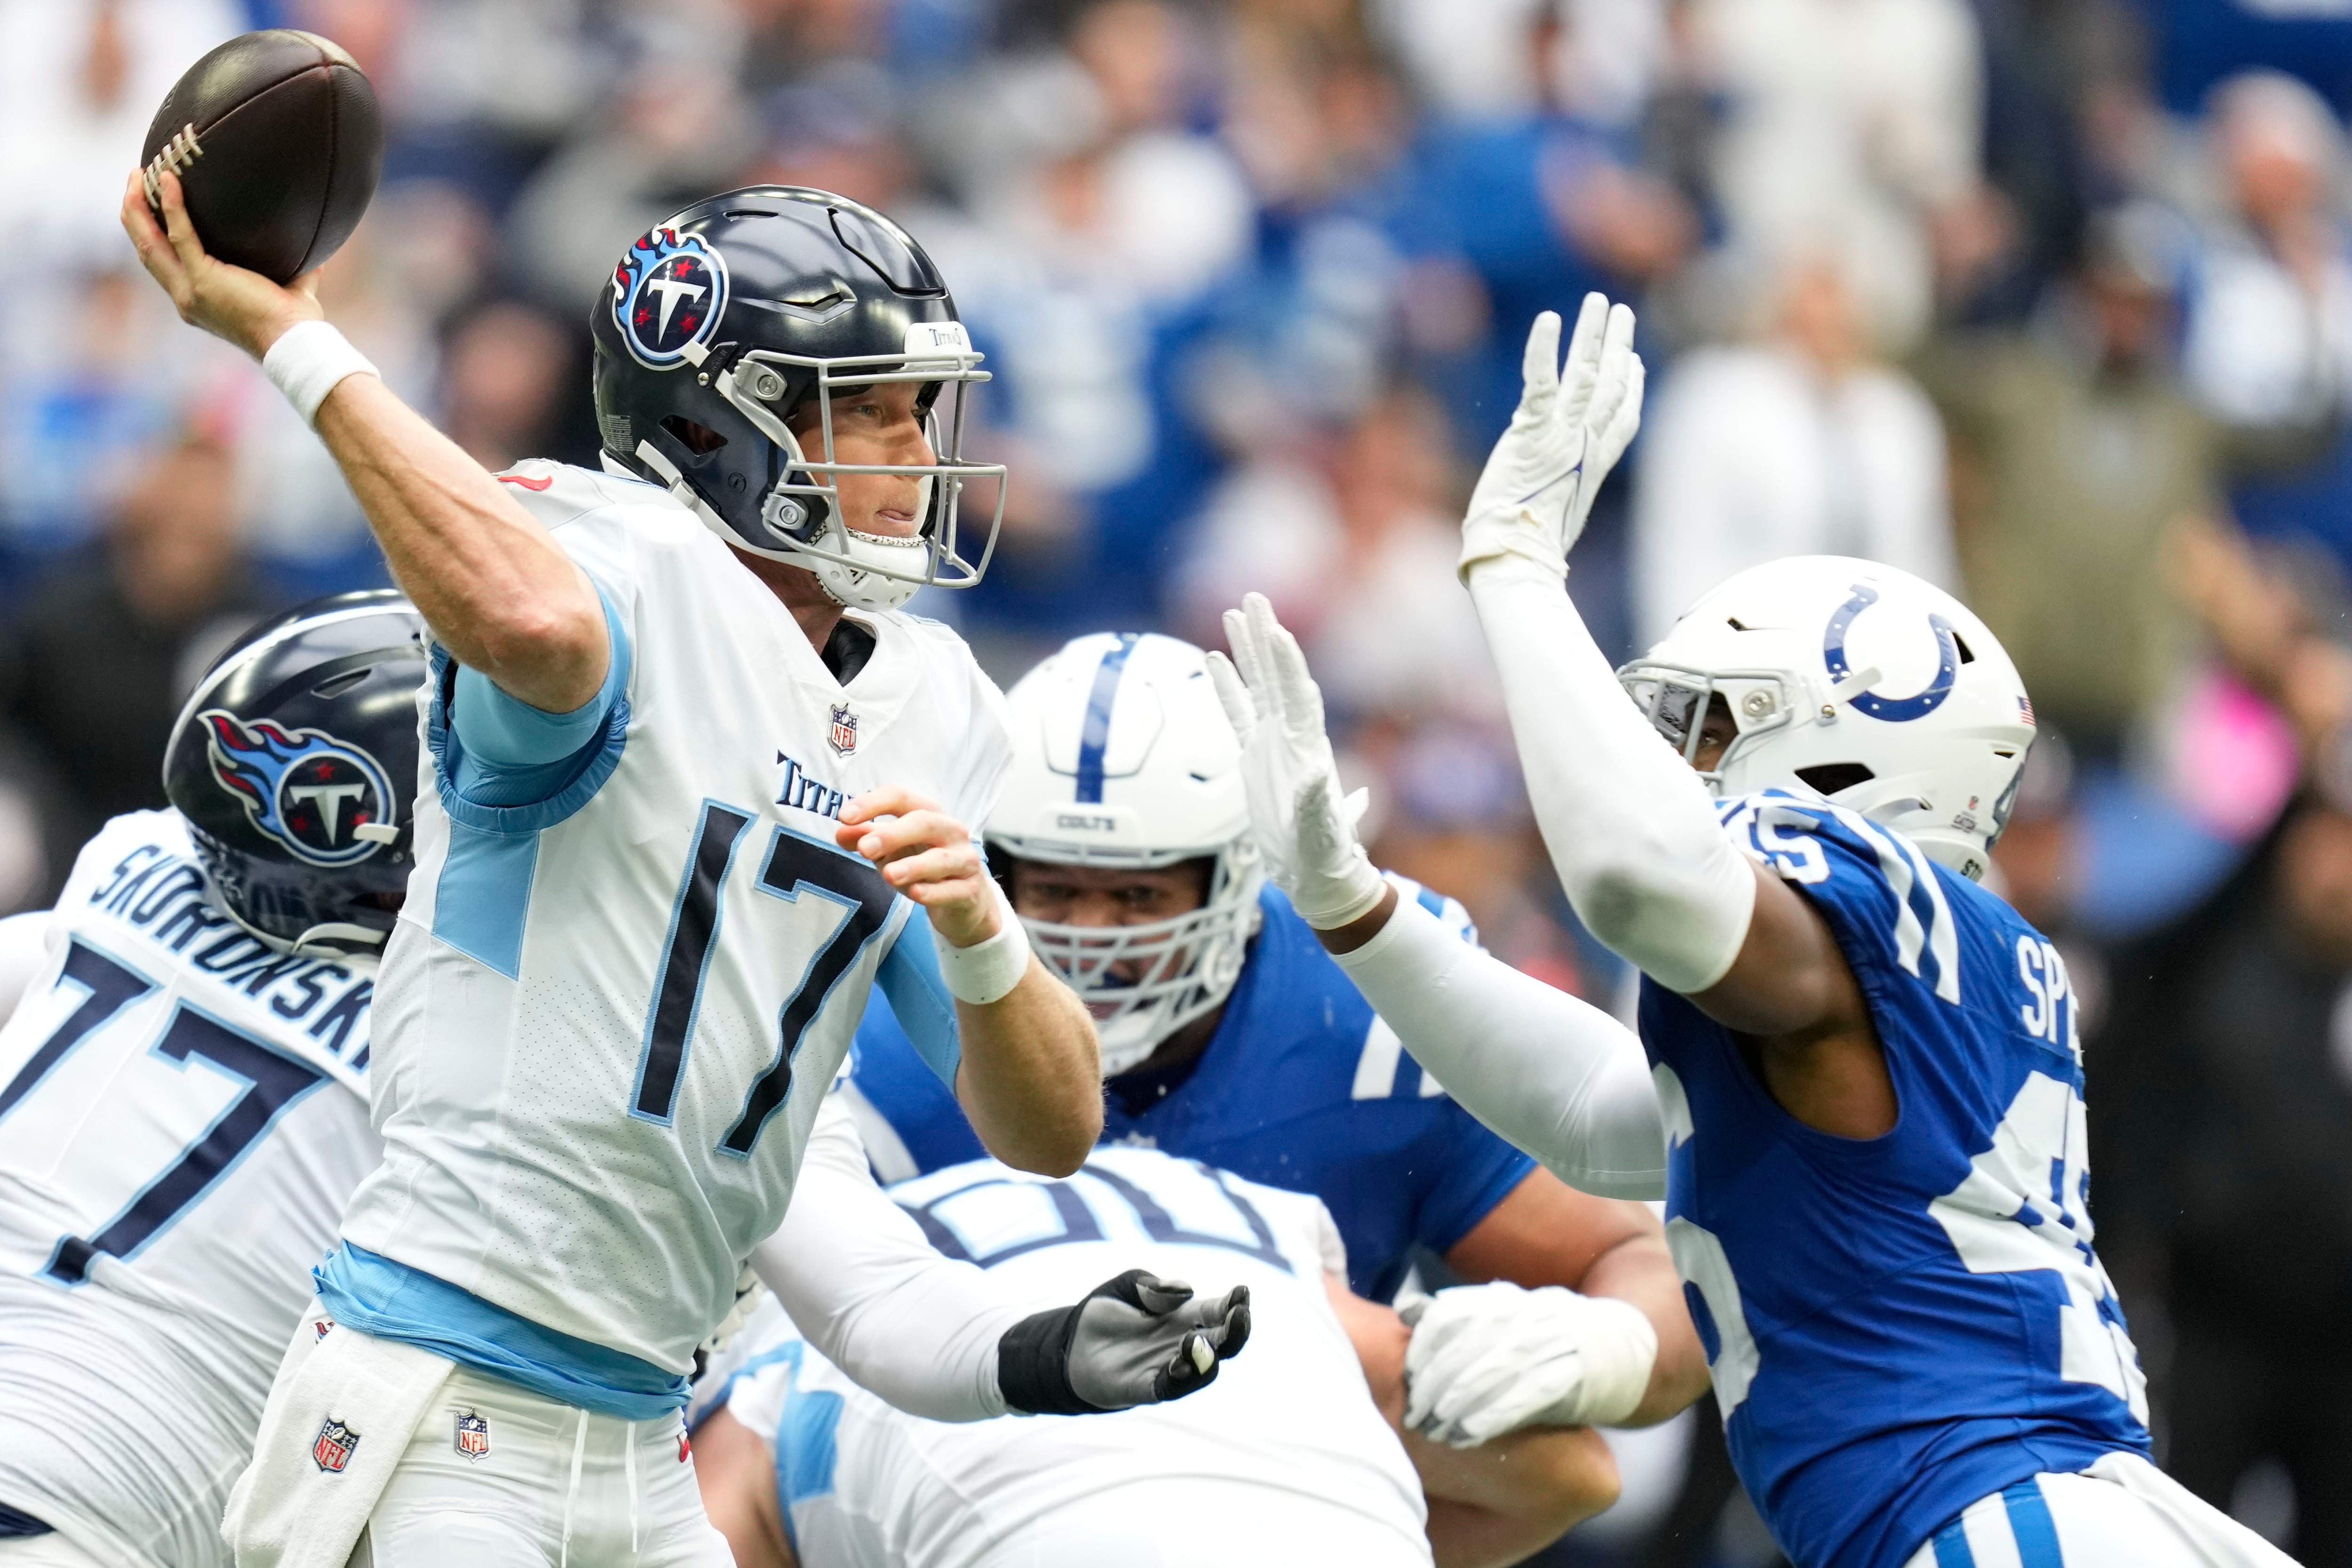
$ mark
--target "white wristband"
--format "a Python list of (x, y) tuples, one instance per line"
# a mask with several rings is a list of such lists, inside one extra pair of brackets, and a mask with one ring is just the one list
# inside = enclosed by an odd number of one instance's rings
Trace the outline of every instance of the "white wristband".
[(280, 336), (263, 357), (262, 368), (272, 384), (288, 398), (307, 424), (315, 425), (318, 411), (328, 395), (344, 379), (354, 374), (379, 375), (378, 369), (333, 326), (323, 321), (310, 321), (297, 324)]
[(949, 991), (960, 1001), (975, 1005), (992, 1005), (1013, 991), (1026, 972), (1031, 950), (1025, 929), (999, 889), (1000, 928), (994, 936), (968, 947), (953, 946), (934, 926), (933, 934), (941, 973)]

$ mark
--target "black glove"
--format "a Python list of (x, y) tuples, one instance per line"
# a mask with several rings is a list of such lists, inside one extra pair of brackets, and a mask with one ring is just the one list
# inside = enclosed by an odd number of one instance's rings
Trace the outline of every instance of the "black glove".
[(1238, 1285), (1223, 1297), (1196, 1301), (1192, 1288), (1179, 1281), (1164, 1281), (1143, 1269), (1132, 1269), (1107, 1281), (1074, 1305), (1034, 1313), (1004, 1331), (999, 1348), (999, 1386), (1010, 1409), (1029, 1414), (1085, 1415), (1181, 1398), (1213, 1382), (1221, 1362), (1240, 1352), (1251, 1329), (1248, 1289)]

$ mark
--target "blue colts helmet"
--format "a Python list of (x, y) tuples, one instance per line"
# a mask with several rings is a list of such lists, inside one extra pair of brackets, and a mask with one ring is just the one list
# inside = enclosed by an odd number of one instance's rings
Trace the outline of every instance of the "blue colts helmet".
[(163, 765), (166, 794), (186, 824), (221, 904), (242, 927), (280, 951), (378, 949), (392, 930), (413, 862), (412, 833), (418, 770), (417, 696), (427, 670), (424, 620), (397, 592), (375, 591), (316, 599), (256, 628), (221, 657), (199, 683), (177, 720)]
[[(982, 579), (1003, 517), (1004, 468), (962, 458), (966, 392), (987, 378), (939, 271), (920, 247), (888, 218), (853, 200), (809, 188), (760, 185), (715, 196), (678, 212), (634, 243), (592, 310), (596, 406), (607, 466), (663, 485), (735, 548), (810, 569), (841, 603), (866, 608), (893, 608), (922, 586), (969, 587)], [(830, 400), (837, 391), (887, 383), (917, 383), (934, 462), (924, 465), (844, 465), (835, 457)], [(835, 481), (842, 472), (890, 472), (917, 478), (924, 493), (917, 537), (900, 540), (848, 527)], [(960, 552), (961, 492), (974, 479), (992, 480), (995, 505), (976, 562)], [(812, 405), (818, 417), (814, 448), (790, 427)]]

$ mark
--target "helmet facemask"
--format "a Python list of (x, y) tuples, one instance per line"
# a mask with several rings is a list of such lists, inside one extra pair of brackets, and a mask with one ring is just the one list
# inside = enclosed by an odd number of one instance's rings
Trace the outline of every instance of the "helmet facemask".
[[(1111, 1078), (1139, 1066), (1178, 1031), (1223, 1005), (1240, 974), (1258, 923), (1263, 873), (1254, 840), (1245, 837), (1213, 852), (1205, 896), (1199, 907), (1165, 921), (1129, 925), (1080, 925), (1021, 917), (1034, 951), (1087, 1006), (1095, 1017), (1103, 1077)], [(998, 840), (996, 846), (1015, 858), (1038, 863), (1150, 870), (1203, 858), (1199, 850), (1150, 856), (1090, 853), (1046, 856)]]
[[(968, 461), (962, 457), (970, 388), (991, 379), (957, 323), (919, 323), (909, 330), (910, 340), (921, 338), (919, 358), (904, 353), (824, 358), (754, 348), (730, 357), (689, 344), (687, 356), (720, 398), (774, 449), (767, 469), (773, 477), (758, 499), (756, 531), (730, 520), (652, 441), (640, 441), (635, 454), (736, 548), (811, 570), (835, 600), (856, 608), (893, 609), (924, 587), (961, 589), (979, 583), (993, 552), (1005, 503), (1005, 465)], [(935, 390), (918, 408), (933, 461), (928, 464), (856, 464), (838, 459), (832, 398), (850, 390), (890, 384), (914, 384)], [(904, 539), (850, 528), (837, 482), (843, 474), (892, 474), (915, 478), (919, 487), (918, 531)], [(996, 494), (979, 561), (967, 559), (959, 549), (963, 487), (978, 479), (993, 479)], [(813, 403), (818, 414), (818, 456), (813, 459), (786, 421), (786, 412)]]

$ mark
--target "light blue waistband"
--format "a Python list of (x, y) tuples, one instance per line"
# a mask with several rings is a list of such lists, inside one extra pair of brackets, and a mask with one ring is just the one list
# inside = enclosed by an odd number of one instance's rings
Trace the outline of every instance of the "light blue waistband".
[(371, 1335), (415, 1345), (568, 1405), (631, 1421), (655, 1420), (685, 1408), (689, 1380), (633, 1356), (541, 1326), (438, 1279), (344, 1241), (312, 1273), (320, 1300), (331, 1317)]

